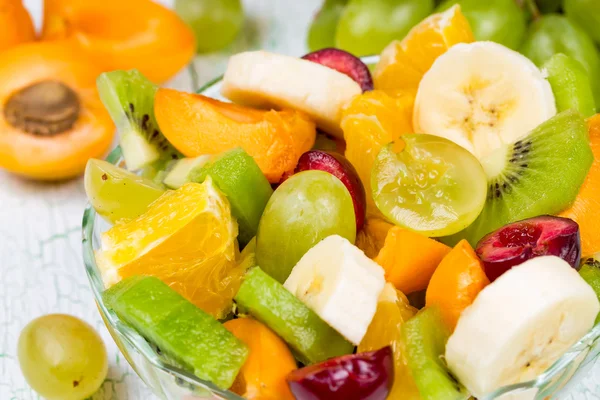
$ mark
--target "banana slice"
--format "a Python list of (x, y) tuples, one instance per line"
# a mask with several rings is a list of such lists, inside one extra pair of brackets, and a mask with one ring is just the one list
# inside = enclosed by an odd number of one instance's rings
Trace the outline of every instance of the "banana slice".
[(230, 58), (223, 78), (222, 95), (236, 103), (263, 108), (273, 107), (278, 108), (293, 108), (307, 113), (321, 129), (343, 139), (343, 133), (340, 126), (342, 108), (355, 96), (363, 92), (358, 83), (347, 76), (332, 69), (304, 59), (261, 51), (239, 53)]
[(550, 85), (536, 66), (524, 56), (499, 44), (491, 42), (476, 42), (468, 44), (457, 44), (438, 58), (420, 82), (414, 106), (413, 121), (416, 132), (431, 134), (447, 138), (469, 150), (477, 157), (481, 159), (504, 144), (509, 144), (525, 136), (529, 131), (556, 114), (555, 99)]
[(600, 307), (598, 300), (593, 290), (567, 262), (553, 255), (535, 258), (509, 270), (481, 291), (471, 306), (464, 311), (453, 334), (449, 338), (446, 348), (446, 360), (450, 369), (472, 394), (478, 398), (502, 386), (526, 381), (534, 378), (548, 368), (567, 350), (592, 328)]
[(324, 239), (308, 251), (297, 264), (284, 284), (286, 288), (353, 344), (358, 345), (364, 336), (377, 308), (378, 299), (385, 285), (384, 272), (383, 268), (366, 256), (362, 251), (340, 236), (334, 234)]

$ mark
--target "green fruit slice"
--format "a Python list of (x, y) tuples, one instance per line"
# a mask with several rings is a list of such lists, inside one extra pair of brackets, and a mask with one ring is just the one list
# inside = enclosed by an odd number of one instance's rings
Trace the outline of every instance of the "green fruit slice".
[(357, 56), (371, 55), (380, 53), (391, 41), (396, 39), (400, 40), (418, 23), (429, 15), (433, 9), (433, 0), (350, 0), (340, 18), (337, 26), (335, 43), (337, 47), (352, 53)]
[(556, 102), (557, 110), (559, 112), (571, 109), (578, 111), (585, 117), (589, 117), (595, 114), (595, 104), (588, 73), (578, 61), (564, 54), (560, 53), (554, 55), (544, 64), (543, 68), (547, 74), (547, 78), (552, 88)]
[(540, 67), (555, 54), (560, 53), (566, 54), (581, 63), (588, 73), (596, 105), (600, 105), (600, 57), (592, 39), (584, 32), (582, 28), (575, 24), (566, 17), (554, 14), (548, 14), (531, 24), (520, 51)]
[(275, 191), (269, 200), (263, 214), (258, 227), (256, 256), (258, 265), (267, 273), (281, 283), (285, 282), (292, 269), (304, 254), (322, 239), (332, 235), (339, 235), (354, 243), (356, 234), (356, 224), (353, 201), (347, 189), (339, 179), (327, 172), (316, 170), (310, 170), (295, 174), (280, 185)]
[(442, 239), (446, 244), (453, 245), (465, 237), (474, 248), (480, 239), (487, 234), (509, 223), (541, 215), (555, 215), (569, 207), (576, 197), (593, 161), (593, 155), (589, 143), (587, 126), (582, 116), (574, 110), (566, 110), (535, 128), (529, 135), (511, 145), (499, 149), (481, 161), (488, 176), (488, 196), (483, 210), (475, 222), (465, 230), (454, 236)]
[[(579, 273), (582, 278), (590, 285), (600, 300), (600, 253), (591, 257), (589, 257), (583, 260)], [(595, 320), (595, 324), (600, 323), (600, 313)]]
[(479, 162), (469, 151), (446, 139), (437, 136), (422, 134), (405, 134), (397, 142), (383, 147), (380, 151), (373, 166), (371, 177), (372, 194), (376, 205), (386, 218), (395, 224), (428, 236), (438, 237), (455, 233), (470, 225), (478, 216), (485, 202), (487, 189), (485, 173)]
[(210, 161), (211, 155), (203, 155), (195, 158), (184, 158), (170, 162), (167, 168), (162, 179), (162, 183), (170, 189), (177, 189), (186, 183), (191, 182), (191, 177), (193, 173), (199, 170)]
[(317, 314), (305, 305), (279, 283), (264, 272), (257, 266), (248, 272), (235, 298), (240, 313), (248, 313), (258, 320), (264, 323), (281, 337), (294, 351), (298, 359), (305, 364), (310, 364), (353, 352), (353, 345), (344, 339), (341, 335), (319, 318)]
[(444, 2), (435, 12), (440, 12), (445, 11), (455, 4), (460, 4), (461, 11), (468, 20), (476, 40), (481, 41), (494, 41), (512, 49), (517, 49), (521, 44), (526, 31), (526, 16), (515, 0), (449, 0)]
[(401, 335), (405, 350), (405, 356), (413, 377), (423, 400), (435, 400), (439, 399), (450, 400), (462, 400), (470, 397), (465, 388), (452, 377), (443, 360), (446, 343), (451, 333), (442, 320), (437, 308), (425, 308), (414, 317), (403, 324), (401, 328)]
[(307, 42), (309, 49), (311, 52), (325, 48), (335, 47), (335, 34), (339, 19), (348, 0), (325, 0), (323, 5), (315, 17), (310, 26), (308, 33)]
[(154, 114), (154, 98), (158, 87), (136, 70), (128, 71), (114, 71), (101, 74), (96, 81), (100, 97), (120, 133), (120, 147), (129, 170), (137, 170), (150, 165), (157, 164), (156, 170), (160, 170), (168, 160), (182, 158), (181, 154), (169, 143), (160, 130)]
[(214, 183), (226, 196), (230, 202), (232, 215), (236, 218), (239, 228), (238, 240), (241, 247), (245, 246), (257, 233), (260, 219), (273, 191), (270, 184), (252, 157), (241, 148), (235, 148), (213, 158), (201, 168), (190, 171), (189, 177), (192, 182), (202, 183), (210, 175)]
[(90, 159), (86, 167), (84, 181), (85, 190), (89, 201), (99, 215), (111, 223), (125, 222), (145, 213), (149, 205), (164, 193), (164, 188), (151, 180), (134, 174), (128, 171), (102, 160)]
[(209, 380), (224, 390), (230, 387), (249, 354), (247, 347), (217, 321), (185, 299), (157, 278), (148, 276), (135, 276), (123, 280), (104, 292), (103, 297), (107, 307), (111, 309), (124, 321), (133, 326), (140, 334), (153, 343), (163, 352), (202, 379)]

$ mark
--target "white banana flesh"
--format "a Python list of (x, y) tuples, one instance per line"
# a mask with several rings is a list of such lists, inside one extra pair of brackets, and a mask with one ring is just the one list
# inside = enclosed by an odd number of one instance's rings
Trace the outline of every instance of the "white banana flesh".
[(462, 43), (454, 46), (436, 60), (428, 72), (423, 76), (416, 95), (413, 119), (415, 131), (444, 137), (466, 148), (481, 160), (496, 149), (526, 136), (529, 131), (556, 114), (555, 99), (550, 85), (541, 72), (531, 61), (522, 55), (497, 43), (489, 42), (477, 42), (466, 44)]
[(332, 69), (304, 59), (261, 51), (239, 53), (230, 58), (224, 75), (221, 94), (235, 103), (262, 108), (292, 108), (305, 112), (315, 121), (318, 127), (335, 136), (343, 139), (343, 133), (340, 126), (342, 109), (353, 97), (362, 93), (360, 85), (346, 75)]
[(383, 268), (369, 258), (365, 254), (346, 239), (334, 234), (324, 239), (308, 251), (301, 259), (293, 269), (283, 286), (319, 315), (326, 322), (352, 343), (358, 345), (364, 336), (376, 310), (379, 297), (385, 285), (384, 272)]
[(591, 329), (600, 309), (600, 305), (593, 290), (567, 262), (555, 256), (545, 256), (532, 259), (509, 270), (480, 292), (471, 306), (463, 312), (453, 333), (448, 340), (445, 357), (449, 368), (474, 397), (480, 397), (502, 386), (523, 382), (533, 379), (553, 364), (558, 358)]

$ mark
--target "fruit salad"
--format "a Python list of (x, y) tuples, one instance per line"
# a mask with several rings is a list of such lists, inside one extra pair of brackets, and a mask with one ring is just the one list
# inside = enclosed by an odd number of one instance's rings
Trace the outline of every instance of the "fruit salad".
[(103, 103), (120, 130), (123, 161), (119, 166), (93, 159), (88, 162), (84, 185), (92, 208), (113, 226), (102, 234), (96, 258), (106, 289), (102, 296), (107, 307), (157, 348), (165, 360), (220, 388), (249, 399), (456, 400), (484, 397), (502, 387), (532, 380), (547, 369), (594, 326), (600, 312), (600, 216), (600, 121), (589, 77), (578, 61), (560, 53), (554, 56), (540, 69), (526, 57), (497, 42), (475, 41), (467, 19), (456, 5), (419, 23), (403, 40), (389, 43), (372, 72), (358, 57), (337, 48), (326, 48), (299, 58), (262, 51), (243, 52), (230, 58), (220, 91), (230, 102), (157, 87), (137, 71), (104, 73), (97, 81)]

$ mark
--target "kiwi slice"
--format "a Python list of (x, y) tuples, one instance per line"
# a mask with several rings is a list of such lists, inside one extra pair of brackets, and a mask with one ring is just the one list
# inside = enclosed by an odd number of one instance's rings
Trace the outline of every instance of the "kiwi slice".
[(584, 67), (577, 60), (562, 53), (558, 53), (551, 57), (543, 66), (555, 97), (557, 109), (560, 112), (570, 109), (578, 110), (585, 117), (589, 117), (595, 114), (595, 105), (594, 98), (588, 74)]
[(144, 276), (134, 276), (122, 280), (103, 293), (103, 298), (108, 308), (113, 310), (121, 319), (129, 324), (148, 340), (154, 344), (170, 359), (190, 370), (198, 377), (212, 382), (224, 390), (231, 386), (249, 354), (248, 348), (215, 319), (188, 301), (156, 277)]
[[(582, 262), (581, 267), (579, 273), (582, 278), (590, 285), (600, 300), (600, 253), (593, 256), (585, 258)], [(596, 319), (595, 324), (600, 323), (600, 313)]]
[(414, 317), (405, 322), (401, 329), (401, 337), (404, 345), (406, 361), (419, 391), (422, 400), (435, 400), (439, 399), (450, 400), (459, 400), (468, 399), (469, 395), (465, 388), (451, 375), (444, 362), (445, 346), (450, 334), (448, 327), (444, 324), (438, 308), (424, 308)]
[(305, 364), (310, 364), (320, 362), (330, 358), (352, 353), (354, 346), (343, 338), (340, 334), (323, 321), (320, 317), (274, 279), (267, 274), (258, 267), (254, 267), (247, 274), (235, 298), (239, 313), (247, 313), (265, 324), (280, 336), (293, 350), (298, 360)]
[(499, 149), (481, 161), (488, 178), (488, 192), (486, 202), (480, 215), (471, 225), (461, 232), (441, 239), (444, 243), (453, 246), (465, 237), (474, 248), (483, 236), (509, 223), (541, 215), (555, 215), (571, 205), (584, 181), (593, 161), (593, 154), (590, 147), (586, 123), (580, 113), (574, 110), (567, 110), (542, 123), (525, 137), (508, 146)]
[(202, 169), (203, 166), (210, 160), (211, 156), (209, 155), (203, 155), (195, 158), (183, 158), (170, 162), (164, 175), (162, 182), (164, 185), (171, 189), (177, 189), (187, 182), (191, 182), (191, 178), (192, 174)]
[(154, 98), (158, 87), (150, 81), (137, 70), (123, 71), (119, 70), (100, 74), (97, 80), (97, 87), (102, 101), (120, 132), (120, 146), (129, 170), (138, 170), (147, 166), (153, 166), (156, 171), (163, 169), (168, 161), (182, 157), (181, 153), (176, 150), (168, 141), (161, 132), (154, 114)]

